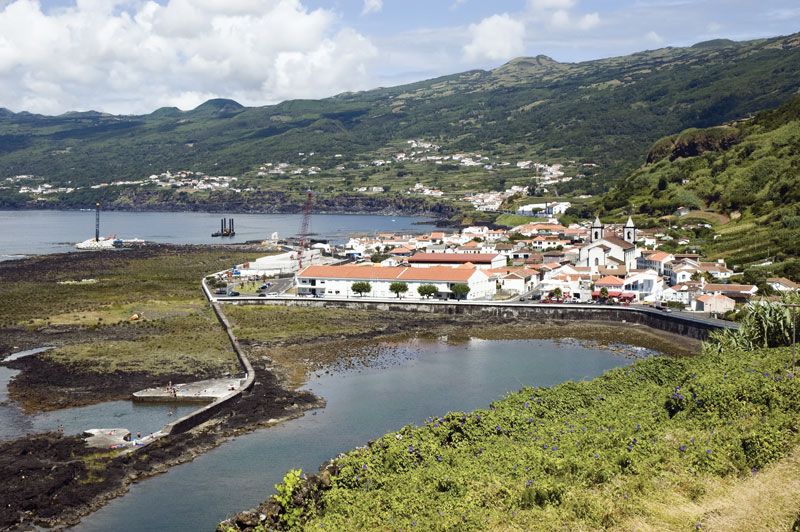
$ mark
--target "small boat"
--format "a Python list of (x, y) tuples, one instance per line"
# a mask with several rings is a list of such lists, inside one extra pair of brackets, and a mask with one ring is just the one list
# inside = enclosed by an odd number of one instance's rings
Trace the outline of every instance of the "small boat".
[(80, 250), (94, 250), (113, 249), (122, 248), (124, 244), (122, 240), (118, 238), (115, 236), (106, 237), (92, 238), (76, 244), (75, 247)]

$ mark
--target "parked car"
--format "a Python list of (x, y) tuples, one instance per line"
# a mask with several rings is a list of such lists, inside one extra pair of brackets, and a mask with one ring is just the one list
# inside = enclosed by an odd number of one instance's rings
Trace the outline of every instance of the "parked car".
[(266, 297), (266, 293), (262, 292), (258, 294), (258, 297)]
[(219, 288), (215, 290), (214, 293), (218, 295), (223, 295), (227, 293), (227, 290), (224, 288)]
[(230, 297), (236, 297), (240, 295), (241, 294), (237, 291), (232, 291), (228, 293), (229, 298)]

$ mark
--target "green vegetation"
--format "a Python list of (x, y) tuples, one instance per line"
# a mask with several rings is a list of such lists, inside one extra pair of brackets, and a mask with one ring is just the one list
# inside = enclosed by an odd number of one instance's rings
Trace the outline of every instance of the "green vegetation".
[(426, 284), (418, 287), (417, 291), (419, 295), (425, 298), (429, 298), (434, 296), (439, 292), (435, 285)]
[(470, 287), (465, 284), (460, 283), (452, 285), (451, 290), (452, 294), (458, 299), (462, 299), (466, 298), (470, 291)]
[(396, 282), (391, 282), (389, 289), (392, 293), (395, 293), (398, 298), (409, 290), (408, 284), (404, 282)]
[[(687, 234), (705, 254), (713, 258), (725, 258), (729, 264), (743, 269), (771, 261), (763, 272), (800, 279), (800, 139), (800, 97), (796, 97), (778, 109), (758, 114), (753, 119), (728, 126), (686, 132), (660, 141), (650, 150), (649, 163), (628, 177), (603, 199), (604, 208), (613, 213), (635, 210), (642, 216), (644, 226), (655, 218), (671, 215), (681, 206), (692, 210), (687, 216), (670, 219), (677, 224), (694, 228)], [(704, 228), (699, 224), (710, 224), (711, 228)]]
[[(445, 163), (435, 170), (409, 164), (336, 170), (342, 163), (388, 156), (407, 139), (425, 138), (457, 151), (471, 150), (512, 160), (539, 158), (551, 162), (595, 162), (601, 169), (581, 168), (586, 177), (565, 184), (559, 192), (599, 192), (634, 168), (654, 140), (687, 128), (711, 126), (779, 105), (797, 91), (800, 66), (800, 39), (796, 35), (738, 43), (718, 42), (706, 46), (652, 50), (631, 55), (571, 64), (559, 63), (545, 56), (517, 59), (491, 71), (471, 71), (395, 87), (345, 94), (321, 100), (296, 100), (259, 108), (245, 108), (229, 100), (212, 100), (189, 112), (168, 108), (143, 116), (112, 116), (96, 112), (70, 113), (56, 117), (0, 112), (0, 177), (31, 173), (57, 184), (85, 187), (109, 179), (143, 179), (155, 172), (185, 170), (244, 176), (256, 192), (234, 196), (113, 187), (79, 190), (60, 199), (77, 206), (100, 200), (107, 204), (146, 206), (152, 202), (188, 206), (233, 201), (255, 205), (263, 191), (278, 191), (300, 196), (308, 182), (285, 175), (256, 176), (257, 167), (267, 161), (320, 167), (313, 181), (322, 194), (337, 194), (375, 183), (396, 190), (421, 177), (433, 186), (439, 180), (473, 189), (503, 187), (507, 180), (526, 174), (513, 167), (496, 167), (487, 172), (481, 166), (469, 170)], [(27, 201), (11, 188), (0, 191), (0, 205), (21, 205)]]
[(320, 338), (345, 334), (350, 335), (358, 335), (376, 331), (380, 328), (376, 324), (383, 318), (370, 311), (349, 309), (292, 307), (280, 305), (236, 306), (225, 306), (225, 312), (233, 325), (236, 336), (242, 340), (257, 341), (295, 340), (304, 341), (313, 338)]
[[(52, 341), (59, 345), (64, 342), (59, 332), (70, 331), (70, 337), (64, 345), (39, 357), (92, 372), (140, 371), (156, 374), (209, 374), (237, 369), (236, 362), (225, 335), (203, 299), (198, 280), (211, 271), (217, 271), (252, 258), (253, 253), (220, 248), (196, 248), (187, 246), (166, 248), (68, 254), (56, 257), (48, 256), (0, 263), (0, 297), (5, 302), (0, 307), (0, 329), (10, 334), (20, 330), (38, 336), (45, 345)], [(79, 282), (89, 278), (94, 282)]]
[[(720, 517), (714, 508), (732, 494), (750, 502), (757, 494), (748, 478), (764, 474), (772, 492), (793, 478), (768, 465), (785, 460), (789, 471), (797, 471), (796, 459), (785, 458), (800, 439), (800, 383), (789, 366), (790, 350), (784, 347), (744, 350), (724, 346), (705, 348), (703, 356), (684, 358), (658, 357), (637, 361), (632, 367), (615, 369), (589, 382), (568, 382), (552, 388), (525, 388), (493, 403), (490, 408), (468, 413), (455, 412), (427, 420), (422, 426), (408, 426), (337, 458), (328, 469), (329, 481), (312, 483), (284, 509), (310, 529), (480, 529), (507, 528), (531, 530), (616, 528), (625, 529), (699, 529)], [(796, 496), (739, 511), (741, 521), (727, 522), (728, 528), (741, 529), (748, 518), (752, 528), (772, 521), (778, 528), (789, 528), (796, 517)]]
[(364, 281), (354, 282), (351, 286), (351, 290), (356, 293), (362, 296), (367, 293), (371, 292), (372, 288), (371, 283)]
[(536, 221), (537, 219), (533, 217), (511, 214), (502, 214), (494, 221), (498, 226), (513, 227)]

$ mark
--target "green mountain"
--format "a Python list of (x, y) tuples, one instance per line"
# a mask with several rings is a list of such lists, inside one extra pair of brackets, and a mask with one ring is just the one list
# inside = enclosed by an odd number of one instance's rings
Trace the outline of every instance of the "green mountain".
[(800, 33), (790, 36), (737, 43), (724, 40), (711, 41), (686, 48), (667, 48), (618, 57), (578, 63), (560, 63), (544, 56), (517, 59), (491, 71), (476, 70), (397, 87), (343, 94), (322, 100), (297, 100), (250, 109), (230, 100), (212, 100), (189, 112), (165, 107), (145, 116), (116, 116), (100, 113), (69, 113), (54, 117), (0, 110), (0, 178), (28, 173), (43, 177), (55, 185), (83, 186), (112, 179), (138, 179), (167, 170), (192, 170), (218, 174), (239, 175), (266, 161), (298, 161), (299, 152), (316, 154), (305, 162), (328, 170), (338, 164), (333, 155), (364, 156), (410, 138), (428, 138), (448, 148), (519, 158), (539, 157), (552, 162), (574, 159), (601, 164), (598, 173), (569, 185), (576, 190), (602, 191), (614, 180), (634, 170), (654, 140), (689, 127), (708, 127), (780, 105), (800, 88)]
[[(767, 262), (770, 269), (790, 257), (800, 257), (800, 96), (796, 96), (776, 110), (762, 112), (749, 119), (705, 129), (690, 129), (662, 139), (653, 145), (647, 156), (647, 163), (622, 181), (602, 200), (606, 211), (634, 211), (644, 218), (671, 215), (681, 206), (696, 211), (687, 218), (708, 218), (715, 222), (714, 234), (707, 235), (704, 251), (742, 266)], [(789, 273), (792, 277), (800, 277), (800, 264), (793, 264)]]

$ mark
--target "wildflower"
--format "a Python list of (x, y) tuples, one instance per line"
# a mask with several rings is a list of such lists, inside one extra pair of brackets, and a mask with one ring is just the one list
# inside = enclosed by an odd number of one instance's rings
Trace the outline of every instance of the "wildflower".
[(365, 464), (362, 464), (362, 470), (367, 470), (368, 467), (367, 464), (363, 463)]
[(552, 451), (556, 451), (558, 450), (558, 446), (554, 445), (551, 448)]
[(695, 439), (693, 436), (690, 440), (690, 443), (694, 444), (695, 443)]
[(530, 487), (533, 483), (533, 480), (527, 480), (526, 483), (526, 487)]
[(682, 444), (679, 447), (679, 451), (682, 453), (686, 451), (686, 445)]
[(706, 453), (707, 455), (711, 455), (712, 453), (711, 449), (706, 449)]
[(524, 408), (528, 409), (530, 405), (529, 406), (529, 402), (526, 401), (524, 404)]
[(442, 462), (443, 459), (442, 456), (438, 455), (436, 457), (436, 461), (438, 462)]
[(414, 447), (413, 445), (409, 445), (408, 450), (409, 453), (413, 453), (414, 451)]
[(594, 453), (594, 458), (597, 459), (599, 458), (599, 454), (598, 453)]
[(545, 450), (547, 450), (549, 446), (547, 444), (543, 444), (542, 448)]
[(502, 432), (502, 428), (498, 425), (495, 428), (495, 429), (498, 433)]

